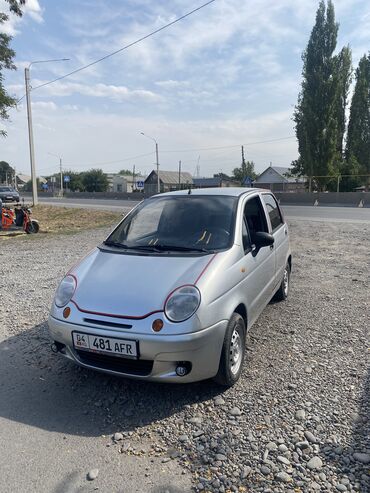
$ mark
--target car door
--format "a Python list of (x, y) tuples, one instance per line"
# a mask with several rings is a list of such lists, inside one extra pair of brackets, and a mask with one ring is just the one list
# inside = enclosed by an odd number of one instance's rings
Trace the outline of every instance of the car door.
[(270, 300), (273, 294), (275, 275), (275, 259), (274, 246), (270, 247), (263, 247), (258, 250), (254, 248), (253, 239), (253, 235), (257, 232), (268, 232), (269, 228), (266, 217), (265, 211), (260, 198), (257, 194), (252, 197), (247, 198), (244, 205), (242, 222), (243, 236), (243, 245), (245, 254), (241, 263), (245, 272), (245, 277), (242, 284), (247, 300), (248, 314), (250, 322), (253, 323)]
[(275, 279), (274, 288), (281, 283), (285, 266), (287, 260), (289, 248), (288, 229), (278, 204), (274, 196), (270, 193), (263, 193), (262, 197), (270, 223), (270, 233), (274, 236), (275, 264)]

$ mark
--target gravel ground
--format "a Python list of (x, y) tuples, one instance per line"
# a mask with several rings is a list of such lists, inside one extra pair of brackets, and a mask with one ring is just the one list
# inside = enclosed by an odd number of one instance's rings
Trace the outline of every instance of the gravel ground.
[[(50, 352), (45, 322), (55, 287), (68, 268), (104, 236), (104, 230), (95, 230), (71, 236), (23, 237), (0, 241), (0, 272), (2, 283), (0, 314), (0, 351), (7, 349), (11, 363), (13, 346), (20, 355), (16, 367), (20, 378), (15, 382), (0, 378), (0, 423), (15, 422), (38, 429), (47, 442), (50, 432), (73, 437), (93, 437), (104, 452), (105, 465), (95, 480), (71, 489), (56, 488), (55, 492), (77, 491), (158, 492), (183, 492), (192, 490), (208, 492), (259, 492), (370, 491), (370, 416), (369, 336), (369, 224), (362, 224), (289, 221), (293, 253), (293, 270), (290, 296), (287, 302), (270, 304), (250, 331), (245, 369), (237, 385), (225, 391), (211, 382), (179, 386), (152, 384), (109, 377), (75, 367)], [(103, 482), (111, 464), (125, 465), (134, 458), (139, 463), (144, 456), (147, 460), (132, 483)], [(76, 420), (67, 420), (63, 413), (49, 418), (43, 408), (67, 387), (70, 408), (80, 409)], [(22, 384), (23, 377), (28, 382), (25, 391), (43, 397), (22, 413), (22, 398), (15, 399), (14, 408), (5, 404)], [(15, 465), (8, 475), (8, 491), (12, 491), (22, 472)], [(1, 455), (0, 468), (6, 471), (17, 458)], [(71, 450), (67, 440), (57, 446), (61, 459)], [(35, 468), (28, 473), (30, 484), (36, 484), (33, 475), (41, 473)], [(27, 380), (27, 374), (37, 371), (35, 378)], [(42, 441), (35, 455), (44, 453)], [(92, 460), (90, 474), (97, 474)], [(5, 429), (0, 426), (0, 442)], [(61, 481), (56, 472), (55, 484)], [(63, 401), (60, 409), (68, 408)], [(28, 436), (24, 433), (24, 448)]]

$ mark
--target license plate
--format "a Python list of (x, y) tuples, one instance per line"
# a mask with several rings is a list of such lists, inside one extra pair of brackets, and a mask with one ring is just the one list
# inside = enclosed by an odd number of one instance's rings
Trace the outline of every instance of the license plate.
[(102, 353), (126, 357), (127, 358), (138, 358), (138, 345), (137, 341), (129, 340), (118, 338), (106, 337), (77, 332), (73, 332), (73, 344), (75, 349)]

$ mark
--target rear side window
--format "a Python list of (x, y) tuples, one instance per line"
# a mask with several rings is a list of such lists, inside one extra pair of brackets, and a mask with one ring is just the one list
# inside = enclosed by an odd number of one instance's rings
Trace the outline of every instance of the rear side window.
[(280, 225), (284, 223), (277, 203), (275, 199), (272, 195), (268, 194), (264, 194), (263, 197), (271, 223), (272, 227), (272, 230), (275, 231)]

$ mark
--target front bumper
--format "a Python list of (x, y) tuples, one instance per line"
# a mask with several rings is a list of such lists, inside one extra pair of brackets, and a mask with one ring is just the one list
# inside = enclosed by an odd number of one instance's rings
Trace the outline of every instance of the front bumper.
[[(65, 322), (50, 316), (49, 321), (49, 330), (51, 337), (62, 349), (61, 353), (66, 357), (82, 366), (111, 374), (151, 381), (185, 383), (208, 379), (214, 377), (218, 370), (221, 352), (228, 320), (223, 320), (208, 328), (195, 332), (176, 335), (140, 334), (133, 332), (110, 330)], [(117, 356), (110, 356), (106, 358), (101, 358), (95, 353), (89, 353), (92, 358), (84, 358), (85, 354), (76, 351), (72, 343), (72, 331), (79, 331), (102, 337), (120, 337), (124, 339), (135, 340), (139, 341), (140, 355), (135, 368), (135, 363), (130, 360), (131, 364), (123, 365), (118, 369), (119, 360), (125, 364), (124, 358)], [(178, 362), (190, 362), (191, 370), (186, 376), (178, 376), (175, 372)], [(138, 374), (137, 370), (139, 366), (146, 372), (146, 375)], [(109, 364), (108, 360), (112, 361), (114, 357), (113, 364)]]

